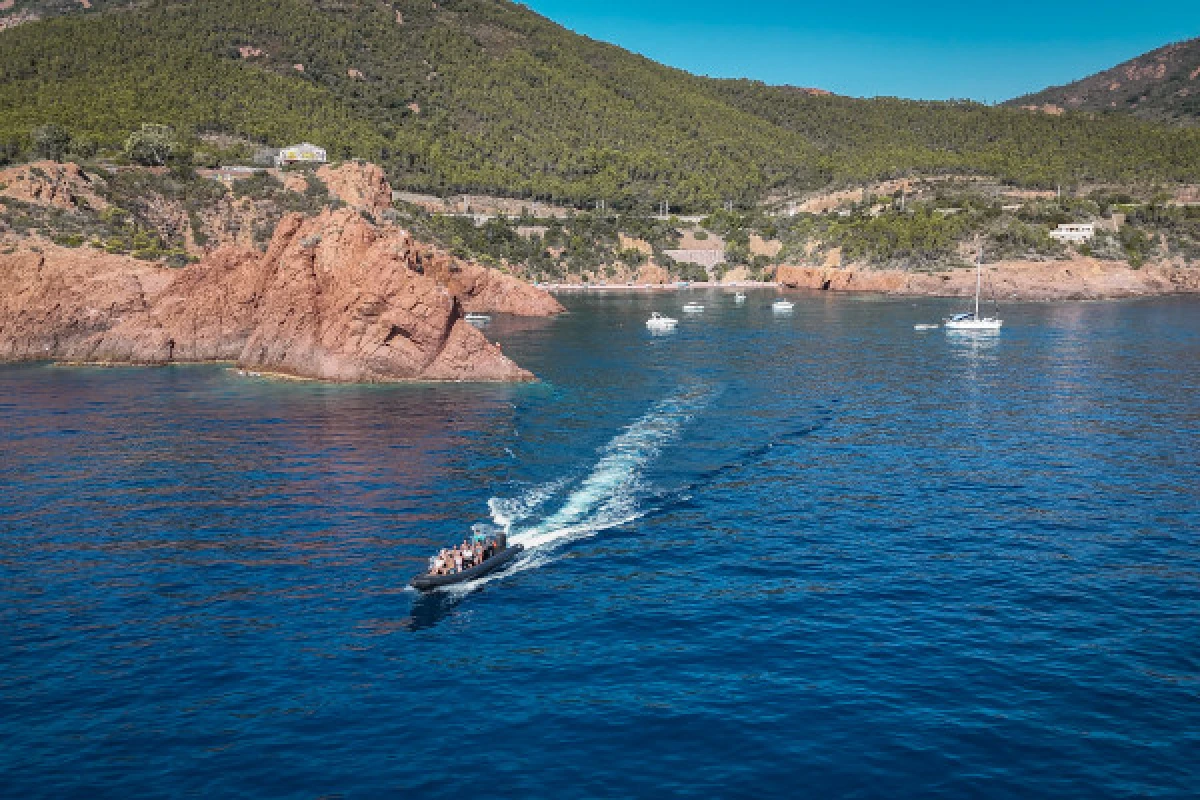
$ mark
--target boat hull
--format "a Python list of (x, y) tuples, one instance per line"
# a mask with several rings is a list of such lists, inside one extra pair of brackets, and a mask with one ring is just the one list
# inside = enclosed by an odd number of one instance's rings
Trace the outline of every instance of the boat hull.
[(1002, 326), (1003, 322), (1000, 320), (993, 320), (985, 319), (983, 320), (947, 321), (943, 324), (946, 330), (976, 331), (992, 331), (999, 330)]
[(487, 575), (499, 569), (509, 563), (519, 555), (525, 548), (521, 545), (517, 544), (506, 548), (477, 566), (452, 575), (436, 576), (425, 573), (415, 576), (410, 583), (411, 587), (420, 591), (430, 591), (450, 586), (469, 582)]

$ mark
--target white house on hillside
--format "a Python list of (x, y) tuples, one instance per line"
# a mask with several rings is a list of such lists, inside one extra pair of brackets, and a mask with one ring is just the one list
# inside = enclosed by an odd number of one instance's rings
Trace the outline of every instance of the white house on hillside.
[(283, 148), (276, 157), (276, 165), (280, 167), (293, 163), (327, 163), (327, 154), (325, 149), (306, 142), (298, 145)]
[(1089, 224), (1061, 224), (1054, 230), (1049, 232), (1050, 237), (1061, 242), (1084, 242), (1089, 241), (1095, 237), (1095, 224), (1087, 223)]

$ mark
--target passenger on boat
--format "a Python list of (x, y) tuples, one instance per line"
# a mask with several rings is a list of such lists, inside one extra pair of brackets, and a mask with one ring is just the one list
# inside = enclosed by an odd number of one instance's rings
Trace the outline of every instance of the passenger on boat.
[(502, 534), (500, 536), (473, 543), (465, 539), (459, 546), (452, 548), (443, 548), (437, 555), (430, 559), (429, 574), (439, 576), (455, 574), (479, 565), (491, 558), (507, 547), (506, 537)]

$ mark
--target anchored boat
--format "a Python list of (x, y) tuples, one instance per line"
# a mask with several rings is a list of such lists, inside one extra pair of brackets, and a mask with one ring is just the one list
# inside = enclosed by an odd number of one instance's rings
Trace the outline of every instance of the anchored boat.
[(1003, 324), (1003, 319), (987, 317), (980, 318), (980, 299), (982, 284), (982, 267), (983, 251), (981, 247), (977, 259), (977, 286), (975, 296), (975, 309), (973, 313), (969, 312), (957, 314), (943, 320), (946, 331), (999, 331)]
[(646, 325), (651, 331), (659, 332), (674, 331), (678, 323), (676, 319), (665, 316), (657, 312), (652, 312), (651, 316)]

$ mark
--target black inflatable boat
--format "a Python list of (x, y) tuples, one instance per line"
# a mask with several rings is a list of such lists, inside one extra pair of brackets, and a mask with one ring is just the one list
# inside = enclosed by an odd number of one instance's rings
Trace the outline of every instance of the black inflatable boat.
[(515, 544), (499, 551), (481, 563), (469, 569), (453, 574), (436, 576), (425, 573), (415, 576), (409, 584), (414, 588), (421, 591), (428, 591), (474, 580), (484, 576), (502, 567), (511, 561), (525, 549), (521, 544)]

